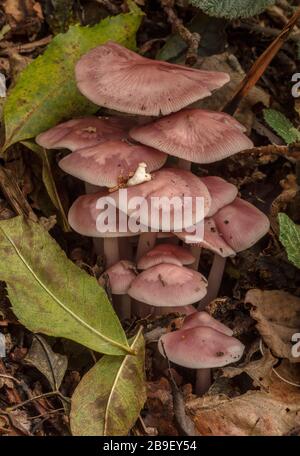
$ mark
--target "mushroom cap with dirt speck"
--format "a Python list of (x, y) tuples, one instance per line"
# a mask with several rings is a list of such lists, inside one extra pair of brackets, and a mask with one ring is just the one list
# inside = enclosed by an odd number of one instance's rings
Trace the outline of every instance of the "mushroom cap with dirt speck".
[[(124, 206), (120, 198), (120, 190), (111, 193), (110, 195), (114, 200), (118, 208), (129, 216), (140, 220), (141, 225), (152, 228), (153, 230), (172, 231), (179, 230), (194, 225), (203, 219), (209, 211), (211, 203), (211, 198), (207, 188), (198, 177), (188, 171), (172, 168), (165, 168), (153, 173), (151, 180), (138, 185), (126, 188), (127, 196)], [(183, 213), (182, 206), (184, 202), (184, 197), (189, 197), (191, 203), (191, 217), (175, 217)], [(143, 202), (139, 205), (138, 209), (130, 204), (134, 197), (143, 198)], [(203, 197), (203, 212), (198, 210), (197, 198)], [(176, 198), (176, 200), (179, 204), (177, 211), (172, 203), (172, 198)]]
[(112, 294), (118, 295), (122, 295), (126, 294), (133, 280), (136, 278), (135, 267), (134, 263), (128, 261), (122, 260), (107, 269), (104, 274), (107, 274), (109, 278), (109, 282), (111, 289)]
[(117, 210), (116, 223), (114, 223), (113, 217), (107, 220), (106, 224), (107, 230), (105, 231), (99, 231), (99, 225), (97, 226), (98, 217), (101, 217), (101, 213), (105, 219), (106, 209), (100, 209), (98, 205), (99, 199), (104, 198), (109, 198), (109, 193), (101, 191), (91, 194), (79, 196), (69, 209), (68, 218), (69, 223), (73, 230), (80, 234), (85, 236), (105, 238), (114, 237), (125, 237), (138, 235), (140, 233), (132, 233), (129, 229), (128, 231), (127, 217), (125, 217), (125, 231), (119, 229), (120, 217), (125, 215), (120, 215)]
[(147, 304), (158, 307), (175, 307), (186, 306), (199, 301), (206, 295), (207, 289), (207, 280), (198, 272), (184, 267), (171, 264), (159, 264), (140, 273), (132, 283), (128, 293), (132, 298)]
[(68, 149), (72, 151), (76, 151), (88, 147), (95, 146), (109, 140), (120, 140), (128, 137), (128, 131), (133, 125), (133, 121), (126, 118), (118, 117), (87, 117), (70, 120), (60, 124), (40, 134), (36, 138), (37, 144), (47, 149)]
[(161, 168), (165, 163), (168, 155), (147, 146), (132, 144), (126, 141), (116, 140), (105, 142), (92, 147), (82, 149), (72, 153), (60, 160), (59, 165), (65, 172), (84, 181), (94, 185), (112, 188), (123, 182), (127, 182), (129, 178), (133, 175), (141, 162), (144, 162), (147, 166), (147, 171), (150, 173)]
[(199, 326), (188, 329), (183, 329), (165, 334), (160, 339), (158, 345), (160, 353), (174, 363), (184, 367), (196, 369), (222, 367), (240, 360), (244, 351), (244, 345), (237, 339), (209, 327)]
[(232, 203), (219, 210), (213, 217), (215, 223), (218, 231), (226, 243), (236, 252), (240, 252), (251, 247), (259, 241), (262, 237), (266, 235), (270, 227), (270, 221), (266, 215), (250, 203), (237, 197)]
[(197, 246), (209, 250), (218, 255), (225, 258), (230, 257), (234, 257), (237, 253), (227, 243), (223, 237), (220, 233), (214, 221), (213, 217), (209, 217), (204, 220), (204, 233), (203, 238), (199, 237), (199, 238), (195, 235), (186, 231), (174, 233), (176, 236), (187, 244)]
[(139, 259), (137, 266), (138, 269), (145, 270), (162, 263), (173, 264), (180, 266), (185, 265), (189, 265), (194, 263), (195, 259), (193, 255), (186, 248), (173, 244), (158, 244), (151, 250)]
[(198, 311), (200, 312), (195, 312), (189, 315), (185, 318), (181, 329), (185, 330), (201, 326), (209, 327), (224, 334), (228, 336), (233, 336), (233, 331), (225, 325), (214, 318), (208, 313), (204, 311)]
[(132, 138), (141, 143), (155, 148), (173, 156), (192, 162), (202, 164), (212, 163), (226, 158), (244, 150), (253, 148), (253, 143), (244, 133), (244, 127), (232, 117), (227, 114), (218, 112), (195, 109), (187, 109), (160, 119), (146, 125), (132, 128), (129, 133)]
[(223, 207), (229, 204), (234, 201), (238, 194), (238, 190), (236, 186), (217, 176), (209, 176), (205, 177), (201, 177), (201, 181), (205, 184), (208, 189), (212, 199), (210, 210), (208, 216), (211, 217)]
[(229, 81), (230, 77), (227, 73), (205, 71), (145, 58), (109, 40), (106, 44), (97, 47), (88, 52), (78, 61), (75, 70), (77, 85), (81, 93), (95, 104), (121, 112), (150, 116), (166, 115), (179, 110), (205, 97), (210, 96), (213, 90), (220, 88)]

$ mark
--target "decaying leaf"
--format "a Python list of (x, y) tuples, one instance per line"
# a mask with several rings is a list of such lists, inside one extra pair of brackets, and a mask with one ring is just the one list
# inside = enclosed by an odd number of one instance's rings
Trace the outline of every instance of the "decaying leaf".
[(134, 47), (136, 32), (140, 24), (142, 13), (135, 5), (129, 13), (107, 18), (95, 26), (91, 27), (72, 26), (66, 34), (59, 34), (52, 41), (43, 55), (34, 60), (19, 76), (17, 83), (10, 92), (4, 107), (4, 115), (6, 138), (4, 150), (16, 142), (31, 138), (55, 125), (61, 121), (95, 112), (98, 108), (81, 95), (76, 87), (74, 71), (75, 64), (82, 55), (91, 49), (106, 42), (110, 39), (129, 47)]
[(272, 367), (276, 364), (278, 360), (273, 356), (270, 350), (266, 349), (264, 353), (260, 359), (255, 360), (251, 360), (252, 356), (259, 351), (259, 344), (255, 343), (253, 347), (247, 354), (245, 361), (237, 366), (228, 366), (222, 369), (222, 376), (229, 378), (232, 378), (245, 372), (253, 381), (253, 385), (256, 387), (261, 387), (267, 390), (269, 386), (270, 382), (270, 378), (272, 374)]
[[(195, 103), (193, 106), (203, 109), (217, 110), (218, 111), (223, 109), (223, 108), (231, 99), (239, 85), (244, 78), (245, 74), (236, 57), (233, 54), (225, 53), (204, 58), (197, 67), (203, 70), (214, 71), (223, 71), (230, 74), (230, 82), (220, 89), (214, 92), (212, 96)], [(261, 102), (268, 108), (270, 101), (270, 96), (262, 89), (258, 87), (254, 87), (245, 98), (241, 102), (235, 116), (241, 123), (247, 127), (249, 132), (252, 128), (255, 117), (251, 109), (256, 103)]]
[(131, 343), (131, 348), (136, 351), (136, 356), (128, 355), (124, 357), (118, 357), (104, 356), (83, 378), (76, 389), (72, 397), (71, 416), (71, 429), (73, 435), (82, 436), (109, 436), (126, 435), (134, 424), (137, 419), (146, 399), (145, 379), (144, 368), (144, 341), (141, 330)]
[(53, 155), (51, 155), (51, 151), (47, 151), (32, 141), (23, 141), (23, 144), (38, 155), (42, 162), (42, 179), (48, 194), (54, 206), (57, 210), (59, 214), (62, 225), (65, 231), (69, 231), (70, 229), (67, 217), (60, 198), (52, 172), (51, 165), (53, 159)]
[(245, 298), (245, 303), (251, 306), (250, 313), (253, 319), (257, 322), (256, 326), (265, 343), (276, 357), (288, 359), (292, 363), (300, 363), (300, 357), (295, 357), (293, 353), (293, 349), (292, 337), (296, 334), (300, 332), (300, 298), (294, 296), (286, 292), (277, 290), (271, 291), (265, 291), (257, 289), (249, 290)]
[(125, 334), (104, 290), (100, 287), (95, 278), (91, 277), (72, 263), (54, 240), (43, 227), (36, 223), (27, 221), (22, 217), (17, 217), (0, 222), (0, 280), (6, 281), (8, 294), (14, 312), (22, 324), (32, 331), (58, 337), (68, 338), (99, 352), (116, 355), (131, 352)]
[(57, 391), (61, 384), (65, 374), (67, 368), (68, 360), (66, 356), (60, 354), (54, 353), (52, 349), (45, 339), (39, 335), (36, 335), (33, 339), (32, 344), (24, 360), (27, 363), (33, 366), (37, 369), (46, 377), (49, 382), (51, 386), (52, 390)]
[(201, 435), (228, 436), (281, 436), (288, 433), (296, 427), (300, 425), (300, 389), (286, 384), (276, 377), (273, 372), (272, 377), (273, 380), (268, 392), (260, 390), (253, 391), (249, 391), (245, 394), (232, 398), (222, 395), (211, 396), (207, 395), (201, 398), (193, 399), (189, 400), (186, 405), (187, 410), (193, 418), (196, 425)]

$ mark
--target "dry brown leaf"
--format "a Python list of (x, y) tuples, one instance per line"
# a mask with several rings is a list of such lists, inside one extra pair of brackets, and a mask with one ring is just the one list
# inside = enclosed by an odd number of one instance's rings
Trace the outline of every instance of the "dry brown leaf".
[(300, 363), (300, 357), (293, 356), (292, 348), (293, 346), (291, 339), (294, 334), (300, 333), (300, 298), (294, 296), (286, 292), (277, 290), (271, 291), (263, 291), (258, 289), (254, 289), (247, 292), (245, 299), (245, 303), (251, 305), (250, 313), (253, 319), (257, 321), (256, 327), (263, 339), (265, 343), (276, 357), (288, 359), (292, 363)]
[(256, 342), (251, 348), (247, 354), (245, 361), (237, 367), (228, 366), (222, 369), (222, 376), (229, 378), (232, 378), (245, 372), (253, 381), (253, 385), (256, 387), (261, 387), (268, 391), (270, 383), (270, 379), (272, 372), (272, 367), (276, 364), (278, 360), (271, 354), (270, 350), (266, 349), (262, 357), (257, 360), (251, 361), (252, 356), (259, 351), (259, 347)]
[(192, 417), (201, 435), (214, 436), (280, 436), (289, 433), (295, 428), (300, 425), (300, 389), (286, 384), (277, 378), (273, 372), (269, 393), (261, 390), (253, 391), (249, 391), (245, 394), (234, 398), (229, 398), (224, 395), (209, 396), (207, 395), (201, 398), (192, 399), (187, 402), (186, 408)]
[[(230, 82), (220, 89), (214, 92), (212, 96), (198, 102), (194, 106), (204, 109), (217, 110), (221, 110), (231, 99), (240, 83), (244, 79), (245, 74), (238, 61), (234, 55), (227, 53), (206, 57), (198, 67), (204, 70), (213, 71), (223, 71), (230, 74)], [(249, 132), (251, 131), (255, 118), (251, 108), (259, 102), (263, 103), (268, 108), (270, 104), (270, 96), (262, 89), (258, 87), (254, 87), (247, 96), (243, 99), (235, 116), (242, 124), (246, 126)]]

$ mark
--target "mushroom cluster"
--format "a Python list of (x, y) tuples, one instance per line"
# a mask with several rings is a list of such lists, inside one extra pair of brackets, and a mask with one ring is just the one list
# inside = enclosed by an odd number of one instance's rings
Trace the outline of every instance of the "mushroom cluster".
[[(243, 345), (232, 336), (232, 331), (202, 311), (196, 312), (195, 303), (201, 310), (218, 295), (226, 258), (250, 247), (266, 234), (269, 228), (268, 218), (252, 205), (238, 197), (238, 188), (220, 177), (212, 176), (200, 178), (191, 172), (191, 163), (205, 164), (214, 162), (253, 147), (242, 125), (226, 113), (190, 108), (191, 104), (210, 95), (229, 81), (227, 73), (200, 70), (145, 58), (113, 42), (109, 42), (86, 53), (76, 65), (76, 79), (78, 88), (82, 94), (95, 104), (119, 112), (118, 116), (80, 118), (63, 123), (39, 135), (36, 140), (39, 145), (48, 149), (68, 149), (72, 152), (59, 161), (62, 170), (86, 183), (86, 194), (79, 197), (70, 208), (68, 217), (71, 227), (80, 234), (93, 237), (96, 252), (105, 256), (107, 269), (104, 275), (108, 278), (116, 309), (122, 317), (130, 317), (130, 303), (134, 303), (138, 314), (143, 305), (148, 306), (148, 312), (164, 313), (179, 309), (186, 317), (182, 328), (174, 333), (165, 334), (159, 342), (160, 351), (172, 361), (183, 366), (197, 369), (197, 391), (202, 392), (207, 388), (209, 375), (205, 370), (238, 360), (243, 354)], [(128, 202), (134, 198), (142, 198), (145, 206), (154, 197), (203, 198), (203, 211), (200, 215), (192, 205), (192, 220), (186, 221), (179, 228), (172, 206), (159, 206), (159, 218), (150, 218), (147, 210), (140, 211), (139, 226), (134, 229), (119, 230), (117, 223), (100, 232), (97, 228), (97, 220), (106, 213), (97, 203), (101, 197), (107, 197), (117, 208), (117, 219), (131, 218), (136, 211)], [(199, 260), (202, 248), (211, 250), (215, 254), (208, 280), (199, 272)], [(199, 224), (204, 225), (204, 235), (196, 239), (191, 234)], [(120, 205), (120, 193), (125, 187), (127, 191), (127, 203)], [(169, 156), (177, 157), (177, 166), (165, 166)], [(164, 215), (169, 221), (169, 234), (164, 229)], [(189, 247), (180, 246), (181, 241)]]

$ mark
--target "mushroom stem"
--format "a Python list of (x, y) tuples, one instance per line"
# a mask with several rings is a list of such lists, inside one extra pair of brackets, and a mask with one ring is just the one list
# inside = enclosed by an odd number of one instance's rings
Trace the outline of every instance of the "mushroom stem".
[(199, 265), (201, 254), (201, 247), (192, 245), (190, 248), (190, 250), (191, 254), (195, 257), (195, 261), (194, 262), (191, 266), (191, 268), (197, 271), (198, 271), (199, 267)]
[(91, 184), (87, 182), (85, 182), (85, 190), (86, 194), (90, 194), (95, 193), (98, 191), (100, 191), (102, 187), (101, 187)]
[[(102, 255), (103, 253), (104, 248), (103, 239), (101, 238), (97, 238), (93, 237), (93, 241), (94, 251), (96, 255)], [(84, 182), (86, 195), (87, 194), (91, 194), (96, 192), (100, 190), (102, 188), (101, 187), (91, 184), (87, 182)]]
[(190, 161), (183, 159), (179, 159), (178, 162), (178, 168), (189, 171), (191, 170), (192, 163)]
[(126, 319), (130, 319), (131, 317), (131, 298), (126, 294), (124, 295), (113, 295), (113, 297), (114, 307), (118, 316), (121, 321)]
[(104, 253), (106, 260), (106, 267), (109, 267), (118, 262), (120, 258), (119, 257), (119, 248), (118, 239), (116, 238), (104, 238)]
[(207, 305), (217, 297), (219, 292), (226, 263), (226, 258), (222, 257), (216, 253), (214, 256), (213, 264), (212, 264), (208, 279), (208, 288), (206, 296), (199, 302), (198, 310), (204, 309)]
[(199, 396), (201, 396), (205, 394), (208, 390), (211, 384), (211, 369), (209, 368), (203, 368), (201, 369), (197, 369), (196, 373), (195, 394)]
[(119, 238), (119, 242), (120, 256), (122, 259), (123, 260), (127, 260), (131, 261), (133, 258), (133, 251), (131, 242), (129, 237), (125, 237), (123, 238)]
[(103, 238), (93, 238), (93, 241), (94, 251), (96, 255), (102, 255), (103, 253), (104, 247), (104, 243)]
[(136, 256), (136, 261), (137, 261), (155, 246), (156, 241), (157, 237), (157, 232), (152, 232), (151, 231), (147, 232), (141, 233), (139, 238)]

